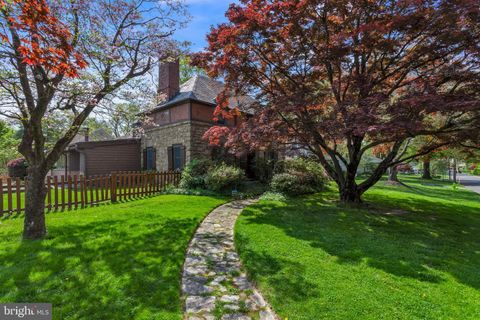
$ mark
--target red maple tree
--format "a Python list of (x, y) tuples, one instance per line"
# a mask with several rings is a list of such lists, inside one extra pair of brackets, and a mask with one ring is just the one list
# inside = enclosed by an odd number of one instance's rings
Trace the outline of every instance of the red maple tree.
[(69, 77), (78, 77), (78, 69), (84, 69), (87, 65), (82, 54), (74, 49), (74, 42), (70, 31), (66, 25), (58, 20), (51, 12), (50, 8), (45, 0), (32, 0), (28, 1), (14, 0), (9, 3), (9, 7), (4, 0), (0, 0), (0, 7), (6, 20), (8, 29), (12, 33), (10, 38), (7, 33), (0, 32), (0, 36), (2, 40), (15, 48), (19, 58), (25, 64), (31, 66), (42, 66), (46, 70), (58, 74), (63, 74)]
[[(144, 0), (100, 0), (96, 1), (76, 0), (0, 0), (0, 116), (10, 118), (23, 128), (19, 151), (29, 164), (25, 196), (24, 238), (35, 239), (44, 237), (46, 233), (44, 206), (46, 195), (45, 179), (48, 172), (53, 167), (91, 113), (106, 100), (114, 98), (114, 94), (132, 80), (144, 76), (158, 61), (171, 57), (177, 50), (176, 44), (170, 37), (177, 26), (183, 22), (184, 6), (178, 3), (164, 0), (154, 3)], [(48, 132), (48, 118), (63, 117), (67, 120), (62, 131), (50, 146), (46, 144)]]
[[(209, 45), (207, 50), (192, 57), (194, 64), (206, 68), (211, 76), (224, 78), (228, 95), (255, 95), (257, 103), (253, 105), (254, 115), (232, 130), (214, 126), (207, 134), (216, 144), (223, 133), (226, 140), (226, 146), (234, 151), (240, 148), (259, 148), (291, 145), (305, 149), (318, 160), (332, 179), (338, 184), (341, 201), (349, 203), (361, 202), (361, 195), (377, 182), (389, 167), (430, 152), (444, 144), (447, 136), (461, 132), (478, 135), (480, 103), (478, 97), (479, 79), (479, 7), (477, 2), (468, 0), (442, 1), (404, 0), (400, 1), (280, 0), (244, 0), (239, 4), (232, 4), (227, 13), (229, 21), (214, 28), (208, 36)], [(372, 174), (361, 182), (357, 182), (356, 175), (362, 157), (371, 149), (381, 145), (388, 146), (387, 152)], [(405, 153), (412, 138), (421, 135), (442, 136), (441, 143), (414, 155)], [(221, 103), (216, 112), (229, 113), (228, 103)]]

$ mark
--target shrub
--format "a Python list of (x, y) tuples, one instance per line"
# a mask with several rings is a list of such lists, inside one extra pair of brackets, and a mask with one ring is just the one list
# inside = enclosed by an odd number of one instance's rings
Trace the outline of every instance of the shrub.
[(211, 160), (205, 159), (194, 159), (186, 165), (182, 173), (180, 184), (180, 188), (185, 189), (201, 189), (205, 188), (205, 178), (208, 171), (212, 168), (213, 164)]
[(273, 192), (265, 192), (260, 198), (260, 200), (273, 201), (286, 201), (286, 197), (281, 193)]
[(208, 190), (219, 192), (220, 191), (229, 192), (234, 188), (238, 188), (242, 184), (245, 179), (244, 173), (241, 169), (231, 166), (225, 164), (221, 164), (214, 167), (209, 170), (205, 178), (205, 185)]
[(313, 185), (323, 187), (325, 183), (328, 179), (326, 175), (322, 166), (316, 162), (312, 160), (298, 157), (299, 158), (295, 158), (277, 162), (274, 173), (276, 174), (281, 173), (286, 173), (300, 175), (306, 175)]
[(473, 171), (472, 174), (476, 175), (480, 175), (480, 167), (476, 167)]
[(208, 196), (213, 196), (217, 195), (216, 193), (208, 190), (202, 189), (189, 189), (177, 188), (171, 185), (168, 185), (163, 192), (163, 194), (185, 195)]
[(317, 163), (308, 159), (298, 158), (287, 160), (278, 162), (275, 169), (275, 173), (270, 184), (270, 188), (272, 191), (282, 193), (288, 195), (298, 195), (314, 193), (322, 190), (327, 179), (322, 167)]
[(295, 196), (305, 194), (313, 193), (318, 191), (308, 183), (306, 183), (305, 175), (301, 175), (286, 173), (280, 173), (274, 175), (270, 184), (270, 189), (274, 192)]
[(25, 159), (21, 158), (17, 158), (19, 159), (15, 159), (11, 160), (7, 163), (8, 173), (10, 177), (19, 178), (25, 178), (27, 175), (27, 171), (28, 165)]
[(14, 159), (7, 162), (7, 167), (9, 168), (26, 167), (27, 167), (27, 163), (25, 159), (23, 158), (17, 158), (19, 159)]

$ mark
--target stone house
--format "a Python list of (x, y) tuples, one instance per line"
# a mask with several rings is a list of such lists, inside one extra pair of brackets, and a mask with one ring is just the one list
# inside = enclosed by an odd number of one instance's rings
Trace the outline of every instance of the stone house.
[[(159, 92), (167, 98), (165, 102), (149, 112), (149, 116), (154, 125), (146, 128), (142, 141), (143, 159), (142, 164), (144, 169), (148, 170), (152, 169), (161, 171), (182, 169), (185, 164), (195, 158), (207, 157), (211, 158), (216, 150), (202, 138), (205, 132), (214, 124), (213, 117), (217, 97), (224, 87), (222, 83), (202, 75), (196, 75), (180, 86), (179, 79), (179, 62), (172, 62), (161, 65), (159, 75)], [(232, 104), (236, 103), (236, 107), (245, 108), (252, 99), (247, 96), (240, 99), (232, 99)], [(238, 119), (234, 118), (233, 120), (225, 120), (220, 124), (228, 126), (236, 126)], [(242, 159), (236, 159), (240, 163), (250, 161), (248, 154)]]
[[(160, 94), (165, 97), (165, 101), (144, 115), (151, 120), (144, 124), (142, 136), (137, 138), (111, 139), (96, 141), (76, 141), (67, 148), (66, 155), (67, 168), (59, 170), (67, 173), (94, 175), (107, 174), (116, 171), (158, 170), (156, 171), (180, 170), (191, 160), (197, 158), (209, 158), (222, 157), (246, 170), (247, 175), (253, 176), (255, 163), (259, 158), (274, 157), (271, 152), (255, 152), (238, 157), (228, 156), (219, 147), (209, 146), (208, 142), (203, 139), (203, 135), (211, 126), (215, 125), (213, 113), (216, 106), (216, 98), (225, 86), (220, 82), (203, 75), (196, 75), (180, 86), (180, 70), (178, 61), (161, 64), (159, 71), (159, 80), (158, 89)], [(231, 105), (242, 110), (248, 110), (248, 105), (254, 101), (251, 97), (236, 97), (231, 99)], [(239, 119), (235, 118), (221, 121), (220, 125), (233, 126), (238, 124)]]

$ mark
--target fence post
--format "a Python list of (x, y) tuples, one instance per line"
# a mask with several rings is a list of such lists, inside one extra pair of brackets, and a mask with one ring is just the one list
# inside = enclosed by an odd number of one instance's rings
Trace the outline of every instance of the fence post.
[(56, 176), (53, 177), (54, 185), (54, 205), (55, 211), (58, 211), (58, 204), (59, 200), (58, 189), (58, 177)]
[(93, 207), (94, 203), (94, 176), (90, 176), (88, 180), (88, 185), (90, 198), (89, 207)]
[(73, 180), (74, 200), (74, 208), (77, 209), (78, 207), (78, 176), (76, 175), (74, 175)]
[(95, 184), (95, 190), (96, 204), (98, 207), (99, 203), (99, 181), (100, 177), (97, 175), (95, 175), (95, 181), (94, 186)]
[(13, 200), (12, 191), (12, 182), (11, 178), (7, 178), (7, 191), (8, 211), (10, 215), (13, 211), (13, 203), (12, 198)]
[(68, 175), (66, 181), (67, 179), (67, 206), (68, 210), (71, 210), (72, 208), (72, 179), (71, 175)]
[(60, 180), (61, 186), (60, 184), (61, 198), (61, 207), (62, 211), (65, 210), (65, 177), (66, 176), (62, 175)]
[(17, 214), (20, 214), (21, 210), (21, 183), (20, 178), (17, 177), (15, 181), (16, 193), (16, 210)]
[(85, 177), (82, 175), (80, 175), (80, 192), (81, 208), (83, 209), (85, 206), (86, 201), (85, 194)]
[(0, 217), (4, 216), (3, 215), (4, 208), (3, 207), (3, 181), (0, 177)]
[(51, 176), (47, 176), (47, 207), (48, 211), (51, 211), (52, 209), (51, 189)]
[(116, 197), (116, 193), (117, 177), (115, 173), (114, 172), (111, 176), (110, 190), (111, 196), (111, 202), (114, 203), (117, 201)]

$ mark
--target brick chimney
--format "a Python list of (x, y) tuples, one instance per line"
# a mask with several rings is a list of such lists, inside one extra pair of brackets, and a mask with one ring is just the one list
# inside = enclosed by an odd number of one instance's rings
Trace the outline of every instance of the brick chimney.
[(178, 59), (172, 62), (165, 62), (160, 65), (159, 70), (159, 74), (158, 93), (165, 95), (167, 100), (169, 100), (175, 96), (179, 92), (180, 88), (180, 72), (179, 61)]
[(83, 130), (84, 136), (84, 140), (85, 142), (89, 142), (89, 127), (84, 127)]

